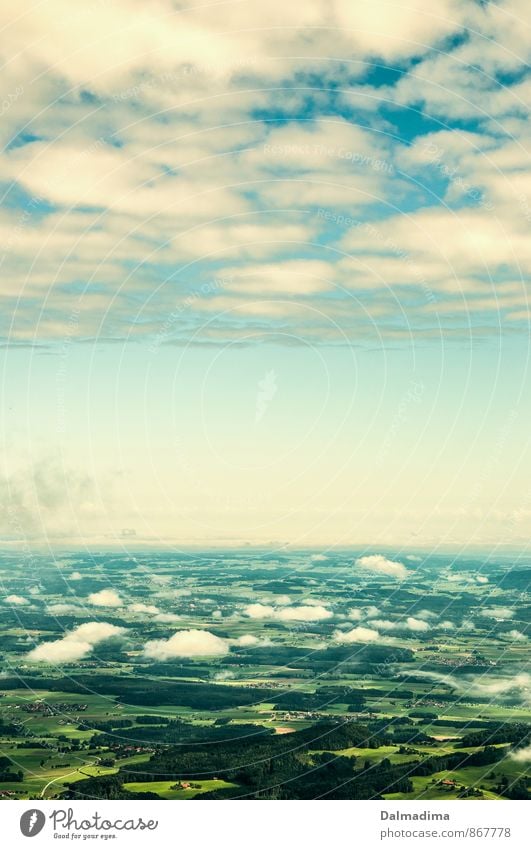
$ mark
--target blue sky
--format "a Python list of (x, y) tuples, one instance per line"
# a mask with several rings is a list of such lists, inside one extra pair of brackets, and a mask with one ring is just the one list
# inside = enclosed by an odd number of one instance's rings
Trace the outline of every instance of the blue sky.
[(118, 542), (124, 529), (134, 528), (139, 542), (343, 544), (521, 544), (528, 536), (531, 496), (526, 479), (528, 465), (531, 175), (529, 168), (529, 10), (524, 2), (310, 2), (292, 10), (279, 3), (149, 4), (124, 0), (78, 8), (60, 0), (4, 4), (0, 245), (4, 456), (0, 485), (5, 514), (3, 540), (98, 545)]

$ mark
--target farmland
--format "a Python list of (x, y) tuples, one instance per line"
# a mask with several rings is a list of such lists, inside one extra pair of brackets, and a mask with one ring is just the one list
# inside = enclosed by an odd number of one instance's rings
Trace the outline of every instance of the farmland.
[(528, 570), (510, 558), (484, 559), (387, 555), (400, 577), (380, 571), (359, 552), (249, 552), (100, 554), (71, 553), (55, 559), (38, 554), (24, 570), (13, 553), (0, 557), (2, 595), (0, 709), (0, 798), (153, 798), (197, 801), (215, 798), (277, 798), (498, 799), (529, 798), (531, 706), (528, 671)]

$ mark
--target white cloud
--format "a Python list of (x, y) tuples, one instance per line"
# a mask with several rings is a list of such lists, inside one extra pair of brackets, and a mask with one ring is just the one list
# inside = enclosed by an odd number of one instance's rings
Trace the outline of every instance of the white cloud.
[(360, 568), (373, 572), (390, 576), (402, 580), (408, 575), (408, 571), (403, 564), (397, 561), (393, 561), (382, 555), (366, 555), (356, 560), (355, 565)]
[(510, 757), (515, 761), (522, 763), (531, 763), (531, 744), (526, 747), (514, 750), (510, 752)]
[(126, 632), (124, 628), (105, 622), (97, 622), (96, 621), (81, 624), (72, 631), (65, 635), (64, 640), (74, 641), (79, 640), (88, 642), (93, 645), (112, 637), (121, 635)]
[(318, 621), (328, 619), (334, 614), (322, 605), (307, 605), (303, 606), (289, 607), (276, 611), (275, 618), (281, 621)]
[(230, 641), (232, 645), (242, 647), (246, 647), (255, 646), (262, 642), (258, 637), (250, 634), (246, 634), (241, 636), (234, 640)]
[(361, 627), (357, 627), (349, 631), (345, 632), (337, 630), (334, 633), (334, 637), (338, 642), (345, 643), (363, 643), (374, 642), (380, 638), (379, 631), (369, 628)]
[(320, 562), (328, 560), (329, 558), (325, 555), (321, 553), (316, 553), (318, 554), (313, 554), (310, 559), (315, 562)]
[(144, 655), (152, 659), (167, 660), (172, 658), (183, 657), (220, 656), (227, 654), (229, 650), (229, 642), (207, 631), (191, 629), (177, 632), (171, 637), (167, 639), (152, 640), (147, 642), (144, 648)]
[(72, 603), (54, 603), (47, 606), (46, 611), (51, 615), (85, 615), (85, 609), (80, 605)]
[(522, 632), (517, 630), (518, 629), (514, 629), (510, 631), (509, 631), (507, 635), (509, 637), (513, 640), (517, 642), (527, 641), (527, 636), (523, 633)]
[(68, 576), (68, 580), (71, 581), (78, 581), (83, 579), (83, 575), (78, 571), (74, 571)]
[(29, 661), (56, 664), (60, 664), (80, 660), (91, 652), (93, 647), (89, 642), (62, 639), (43, 643), (31, 651), (27, 656)]
[(243, 611), (245, 615), (255, 619), (276, 619), (280, 621), (319, 621), (333, 617), (333, 613), (320, 604), (277, 608), (267, 605), (263, 605), (259, 603), (255, 603), (247, 606)]
[(363, 618), (364, 614), (362, 608), (352, 608), (347, 612), (347, 617), (355, 621), (359, 621)]
[(426, 621), (412, 617), (408, 617), (406, 620), (406, 626), (409, 630), (417, 632), (425, 632), (430, 629), (430, 625)]
[(8, 604), (21, 606), (26, 605), (30, 603), (27, 599), (21, 596), (15, 594), (11, 595), (5, 597), (4, 601)]
[(380, 630), (394, 630), (400, 627), (400, 624), (396, 622), (389, 620), (375, 619), (371, 621), (371, 625)]
[(27, 654), (28, 660), (54, 664), (58, 664), (76, 661), (81, 659), (90, 653), (95, 645), (110, 638), (123, 635), (126, 629), (108, 623), (100, 622), (87, 622), (68, 632), (61, 639), (42, 643)]
[(160, 622), (170, 623), (179, 621), (182, 618), (177, 614), (169, 612), (162, 612), (154, 615), (154, 620)]
[(289, 595), (277, 595), (279, 596), (275, 596), (274, 600), (275, 604), (280, 605), (287, 605), (291, 604), (291, 599)]
[(143, 603), (135, 603), (128, 606), (128, 609), (132, 611), (137, 613), (156, 614), (160, 613), (159, 609), (155, 605), (151, 605)]
[(118, 593), (112, 589), (103, 589), (103, 590), (93, 593), (88, 596), (88, 602), (94, 606), (112, 608), (122, 607), (123, 603)]
[(429, 610), (425, 609), (419, 611), (415, 614), (417, 618), (421, 619), (428, 620), (436, 618), (436, 614)]
[(514, 611), (507, 607), (499, 606), (491, 606), (493, 607), (483, 608), (480, 611), (481, 614), (486, 617), (491, 617), (496, 619), (505, 620), (510, 619), (514, 617)]
[(273, 618), (275, 614), (275, 610), (272, 606), (255, 603), (245, 607), (243, 613), (253, 619), (260, 619)]

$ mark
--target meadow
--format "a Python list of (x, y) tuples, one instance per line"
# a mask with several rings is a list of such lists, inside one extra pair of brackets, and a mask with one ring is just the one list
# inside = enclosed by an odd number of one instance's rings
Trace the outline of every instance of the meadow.
[(509, 557), (494, 560), (389, 554), (367, 561), (360, 552), (248, 551), (215, 553), (83, 554), (33, 558), (31, 569), (22, 570), (15, 554), (0, 556), (2, 594), (0, 708), (0, 798), (153, 798), (197, 801), (215, 798), (266, 798), (510, 799), (530, 797), (531, 723), (527, 636), (529, 571)]

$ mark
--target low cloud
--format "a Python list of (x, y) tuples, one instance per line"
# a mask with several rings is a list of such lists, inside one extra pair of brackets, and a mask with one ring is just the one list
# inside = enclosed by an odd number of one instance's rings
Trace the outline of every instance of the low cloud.
[(229, 641), (231, 645), (239, 647), (248, 647), (261, 645), (262, 646), (270, 644), (270, 641), (266, 639), (261, 639), (254, 635), (250, 634), (244, 634), (236, 639)]
[(517, 630), (518, 629), (514, 629), (510, 631), (509, 631), (507, 635), (509, 637), (513, 640), (516, 641), (525, 641), (527, 640), (527, 636), (523, 633)]
[(74, 571), (68, 576), (68, 580), (71, 581), (78, 581), (83, 579), (83, 575), (79, 572), (78, 571)]
[(370, 628), (361, 627), (357, 627), (347, 632), (337, 631), (334, 632), (334, 637), (338, 642), (345, 643), (363, 643), (374, 642), (379, 639), (380, 635), (378, 631)]
[(207, 631), (191, 629), (177, 632), (171, 637), (167, 639), (152, 640), (147, 642), (144, 648), (144, 655), (149, 658), (163, 661), (179, 657), (192, 657), (223, 656), (229, 652), (229, 642)]
[(318, 621), (328, 619), (332, 617), (333, 613), (321, 605), (306, 605), (290, 607), (275, 608), (269, 605), (264, 605), (257, 603), (246, 606), (243, 613), (253, 619), (275, 619), (279, 621)]
[(247, 616), (253, 619), (260, 619), (273, 618), (275, 614), (275, 610), (272, 606), (255, 603), (245, 607), (243, 612)]
[(274, 600), (277, 605), (281, 605), (282, 606), (291, 604), (291, 599), (289, 595), (278, 595), (280, 596), (276, 596)]
[(28, 605), (30, 602), (25, 598), (21, 596), (17, 595), (10, 595), (5, 598), (5, 603), (13, 605), (23, 606), (24, 605)]
[(103, 590), (90, 594), (88, 598), (89, 603), (95, 606), (101, 607), (112, 608), (122, 607), (123, 603), (118, 593), (112, 589), (103, 589)]
[(178, 614), (172, 613), (166, 613), (162, 612), (155, 615), (154, 620), (158, 622), (171, 623), (179, 621), (181, 618)]
[(406, 621), (406, 626), (409, 630), (417, 632), (425, 632), (430, 629), (430, 625), (422, 619), (418, 619), (413, 617), (408, 617)]
[(531, 704), (531, 676), (527, 673), (518, 673), (513, 676), (496, 677), (484, 676), (472, 678), (460, 678), (450, 675), (442, 675), (418, 669), (415, 674), (429, 679), (444, 683), (453, 689), (463, 694), (469, 695), (490, 696), (494, 697), (499, 695), (512, 694), (518, 696), (522, 702), (528, 705)]
[(85, 615), (85, 611), (82, 606), (71, 603), (55, 603), (47, 606), (46, 612), (51, 615)]
[(399, 627), (399, 623), (389, 620), (376, 619), (371, 621), (371, 625), (380, 630), (394, 630)]
[(159, 609), (156, 606), (143, 603), (134, 603), (127, 608), (133, 612), (140, 613), (152, 614), (156, 614), (160, 613)]
[[(395, 621), (380, 619), (371, 620), (371, 625), (381, 630), (409, 630), (415, 632), (425, 632), (430, 629), (430, 625), (422, 619), (413, 617), (409, 617), (404, 621)], [(452, 623), (443, 623), (446, 625), (452, 625)]]
[(357, 559), (354, 564), (359, 568), (379, 574), (387, 575), (398, 579), (403, 580), (409, 573), (405, 566), (401, 562), (391, 560), (382, 555), (368, 555)]
[(524, 748), (513, 750), (510, 754), (511, 759), (520, 763), (531, 763), (531, 744)]
[(288, 607), (275, 612), (275, 618), (281, 621), (318, 621), (328, 619), (333, 616), (332, 612), (321, 605), (314, 605), (316, 606), (306, 605), (308, 606)]
[(125, 633), (125, 629), (108, 623), (100, 622), (89, 622), (81, 625), (69, 632), (61, 639), (47, 642), (41, 644), (28, 653), (27, 658), (32, 661), (44, 663), (59, 664), (80, 660), (91, 652), (94, 646), (103, 641), (113, 637), (120, 636)]
[(510, 619), (514, 617), (514, 611), (507, 607), (493, 607), (485, 608), (481, 609), (480, 613), (486, 617), (490, 617), (503, 620)]

